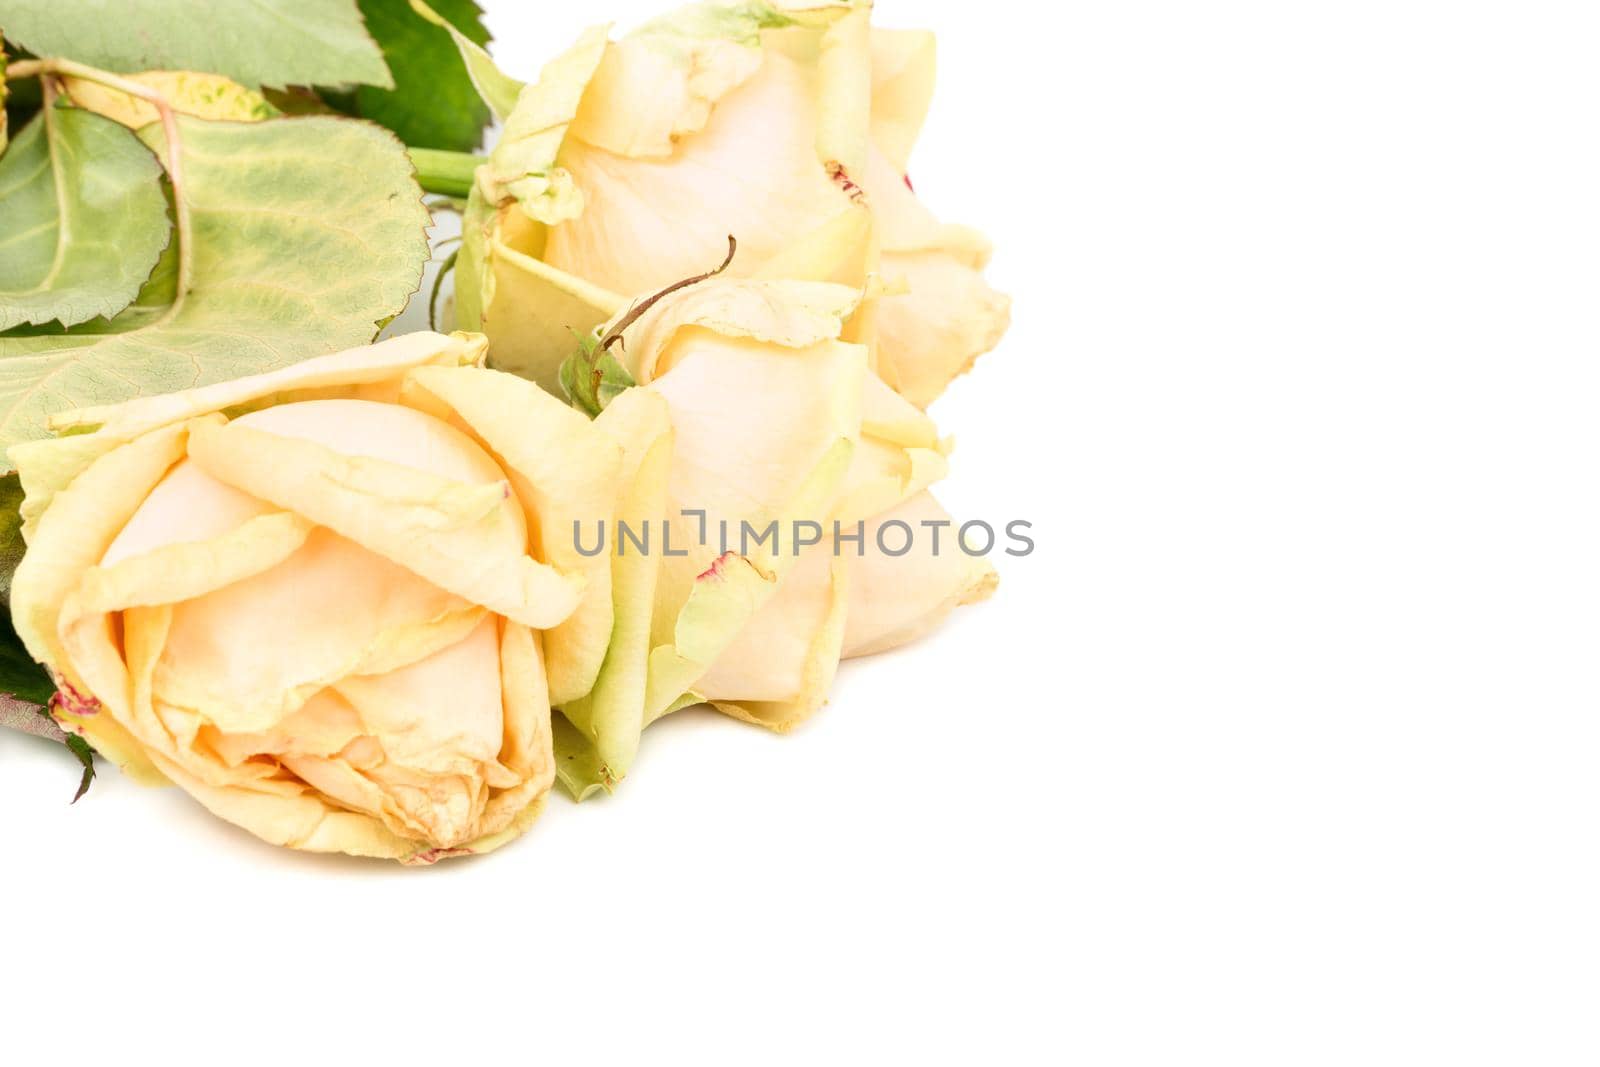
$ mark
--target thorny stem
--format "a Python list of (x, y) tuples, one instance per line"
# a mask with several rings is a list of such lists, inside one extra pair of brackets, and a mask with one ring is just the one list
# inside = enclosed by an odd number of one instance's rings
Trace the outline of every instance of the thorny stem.
[(52, 76), (80, 78), (145, 101), (158, 110), (166, 141), (166, 169), (172, 186), (178, 236), (178, 280), (175, 300), (162, 316), (161, 321), (169, 320), (182, 305), (192, 283), (193, 254), (189, 206), (185, 194), (182, 166), (182, 147), (176, 113), (163, 95), (137, 82), (64, 58), (19, 60), (8, 65), (4, 72), (7, 80)]

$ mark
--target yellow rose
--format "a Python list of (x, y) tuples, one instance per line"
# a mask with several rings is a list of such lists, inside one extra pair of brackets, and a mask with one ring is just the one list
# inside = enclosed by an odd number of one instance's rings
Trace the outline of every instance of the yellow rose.
[[(611, 401), (601, 421), (651, 395), (663, 399), (671, 433), (649, 432), (657, 455), (629, 462), (663, 470), (636, 476), (633, 483), (656, 497), (637, 501), (633, 514), (666, 514), (644, 556), (635, 543), (613, 537), (615, 637), (593, 696), (567, 705), (557, 725), (562, 780), (578, 794), (612, 784), (626, 772), (643, 726), (676, 708), (703, 701), (741, 719), (786, 731), (824, 702), (840, 659), (895, 648), (934, 627), (954, 606), (987, 597), (997, 580), (988, 561), (959, 549), (952, 526), (937, 541), (929, 525), (951, 521), (927, 489), (945, 474), (947, 447), (926, 415), (888, 388), (869, 368), (865, 346), (840, 339), (861, 294), (832, 283), (714, 279), (665, 295), (622, 329), (613, 351), (638, 384)], [(877, 533), (887, 523), (905, 523), (914, 533), (905, 552), (898, 532), (885, 552)]]
[(522, 90), (491, 159), (479, 169), (465, 220), (457, 305), (461, 324), (491, 336), (495, 362), (551, 387), (571, 329), (587, 330), (620, 310), (626, 296), (656, 290), (717, 263), (730, 233), (740, 242), (733, 276), (828, 281), (863, 289), (870, 277), (878, 283), (844, 328), (847, 339), (864, 343), (880, 379), (922, 408), (1000, 339), (1009, 321), (1009, 300), (986, 286), (981, 274), (990, 246), (975, 230), (939, 223), (911, 190), (906, 164), (929, 104), (934, 80), (934, 40), (930, 33), (872, 29), (864, 3), (811, 1), (696, 5), (658, 20), (619, 40), (608, 40), (605, 26), (590, 31)]
[(482, 368), (483, 338), (419, 333), (305, 362), (271, 373), (61, 417), (57, 427), (75, 433), (11, 449), (26, 492), (23, 514), (29, 549), (15, 577), (10, 601), (18, 634), (58, 680), (57, 719), (141, 782), (175, 782), (216, 814), (277, 845), (419, 861), (498, 847), (531, 824), (554, 777), (549, 707), (590, 691), (613, 625), (607, 561), (580, 556), (563, 530), (575, 520), (610, 515), (621, 490), (622, 448), (605, 429), (519, 378)]

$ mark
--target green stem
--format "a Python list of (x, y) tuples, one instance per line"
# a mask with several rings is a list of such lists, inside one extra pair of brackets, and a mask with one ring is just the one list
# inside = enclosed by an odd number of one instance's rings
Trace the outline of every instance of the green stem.
[(417, 180), (425, 192), (459, 198), (467, 196), (471, 189), (476, 168), (486, 161), (485, 157), (459, 152), (413, 147), (407, 149), (417, 172)]

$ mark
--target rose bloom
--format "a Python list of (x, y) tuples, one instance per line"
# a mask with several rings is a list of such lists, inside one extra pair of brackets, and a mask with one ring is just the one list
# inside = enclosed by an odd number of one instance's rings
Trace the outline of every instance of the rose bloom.
[(875, 289), (844, 326), (844, 338), (868, 345), (869, 361), (884, 382), (922, 408), (1000, 339), (1009, 322), (1009, 302), (981, 277), (990, 246), (980, 232), (939, 222), (914, 193), (906, 168), (934, 89), (934, 39), (930, 33), (873, 29), (865, 6), (854, 3), (753, 3), (691, 6), (611, 42), (603, 26), (588, 33), (523, 89), (490, 161), (480, 169), (466, 216), (457, 305), (461, 324), (491, 336), (495, 362), (552, 387), (569, 328), (588, 329), (621, 309), (625, 299), (703, 272), (721, 260), (728, 234), (740, 242), (731, 275), (828, 281)]
[[(997, 583), (992, 565), (959, 549), (953, 523), (936, 537), (923, 523), (952, 523), (928, 489), (946, 473), (948, 447), (928, 417), (890, 389), (869, 369), (866, 347), (839, 338), (861, 295), (841, 284), (713, 279), (668, 294), (627, 325), (613, 351), (638, 383), (606, 407), (602, 419), (644, 395), (664, 399), (672, 444), (654, 458), (666, 474), (636, 479), (662, 497), (641, 510), (668, 515), (671, 554), (657, 530), (647, 562), (633, 545), (613, 545), (617, 635), (593, 697), (564, 708), (561, 774), (576, 793), (612, 784), (625, 773), (644, 725), (685, 704), (707, 702), (735, 717), (782, 731), (802, 721), (826, 700), (839, 661), (903, 645), (932, 629), (958, 605), (985, 599)], [(907, 523), (913, 532), (908, 551), (892, 555), (879, 548), (877, 530), (891, 520)], [(773, 538), (740, 540), (743, 522), (759, 535), (776, 522)], [(802, 546), (817, 530), (794, 530), (796, 521), (820, 525), (822, 543)], [(862, 540), (833, 545), (834, 523)], [(899, 552), (905, 536), (886, 537), (891, 552)]]
[(601, 665), (612, 622), (608, 566), (579, 556), (569, 538), (543, 535), (612, 510), (622, 449), (594, 423), (523, 380), (482, 368), (483, 338), (419, 333), (309, 361), (267, 374), (61, 417), (58, 428), (84, 431), (11, 449), (26, 492), (23, 513), (29, 548), (15, 578), (10, 601), (17, 632), (61, 687), (53, 708), (61, 723), (141, 782), (174, 782), (216, 814), (277, 845), (420, 862), (498, 847), (531, 824), (553, 779), (550, 703), (587, 694)]

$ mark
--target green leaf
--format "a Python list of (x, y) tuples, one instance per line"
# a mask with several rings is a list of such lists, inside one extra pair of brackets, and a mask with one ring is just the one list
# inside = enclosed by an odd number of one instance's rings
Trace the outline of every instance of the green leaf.
[(558, 378), (563, 392), (571, 405), (593, 417), (598, 415), (599, 409), (592, 377), (596, 340), (593, 336), (578, 336), (579, 349), (563, 361), (558, 370)]
[(523, 86), (522, 82), (507, 75), (495, 64), (481, 45), (469, 37), (422, 0), (409, 0), (411, 7), (419, 16), (448, 31), (455, 43), (473, 83), (483, 100), (497, 118), (504, 120), (511, 115)]
[[(39, 706), (47, 705), (57, 687), (45, 669), (33, 660), (16, 634), (7, 608), (0, 607), (0, 692)], [(13, 476), (4, 480), (14, 484), (17, 479)]]
[(7, 126), (11, 138), (39, 113), (41, 102), (38, 80), (29, 79), (20, 81), (12, 81), (6, 85), (5, 106), (0, 113), (0, 126)]
[[(356, 112), (393, 130), (408, 146), (465, 151), (476, 149), (491, 114), (478, 93), (449, 31), (416, 14), (407, 0), (359, 0), (368, 30), (381, 47), (396, 85), (392, 90), (363, 86), (353, 95)], [(475, 0), (435, 0), (431, 7), (464, 37), (479, 47), (487, 45), (490, 39)]]
[(377, 46), (366, 33), (355, 0), (208, 0), (203, 4), (181, 0), (0, 0), (0, 22), (9, 38), (40, 57), (64, 57), (115, 72), (130, 73), (154, 69), (204, 71), (222, 74), (253, 89), (264, 86), (369, 84), (389, 87), (394, 84)]
[(23, 128), (0, 162), (0, 331), (19, 325), (58, 321), (67, 326), (119, 313), (134, 300), (170, 239), (171, 225), (161, 184), (162, 167), (129, 129), (105, 117), (77, 108), (48, 107)]
[[(0, 337), (0, 448), (47, 435), (49, 416), (64, 410), (184, 389), (259, 372), (369, 341), (380, 324), (398, 312), (418, 286), (428, 253), (425, 231), (429, 219), (403, 147), (390, 133), (370, 124), (329, 117), (280, 118), (258, 123), (214, 122), (180, 115), (184, 187), (192, 218), (193, 289), (162, 308), (158, 302), (172, 290), (170, 260), (161, 263), (136, 304), (111, 321), (98, 320), (70, 332)], [(160, 125), (145, 130), (165, 158)]]
[[(19, 509), (24, 495), (19, 479), (14, 473), (0, 478), (0, 616), (5, 613), (4, 603), (8, 601), (11, 581), (25, 551), (25, 544), (22, 537)], [(0, 665), (0, 692), (16, 692), (5, 688), (5, 672)], [(0, 649), (0, 664), (4, 663), (4, 652)], [(3, 641), (3, 626), (0, 626), (0, 641)]]
[(78, 788), (73, 797), (71, 803), (76, 803), (88, 790), (95, 776), (94, 761), (94, 754), (92, 749), (83, 737), (68, 733), (65, 742), (68, 748), (82, 765), (83, 771)]

